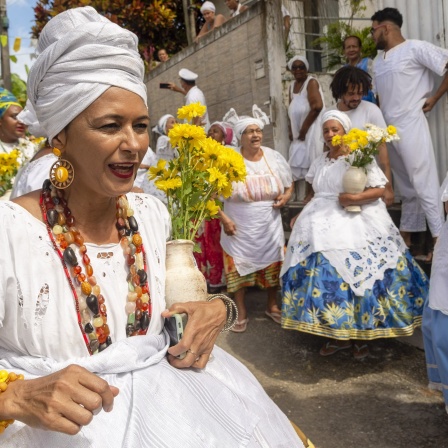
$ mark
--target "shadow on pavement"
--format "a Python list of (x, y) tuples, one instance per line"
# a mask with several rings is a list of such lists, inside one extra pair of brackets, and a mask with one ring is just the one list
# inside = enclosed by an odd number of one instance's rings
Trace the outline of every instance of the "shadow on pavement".
[(382, 339), (369, 342), (370, 356), (362, 361), (353, 359), (352, 350), (344, 350), (328, 357), (321, 357), (318, 352), (325, 339), (320, 337), (290, 330), (284, 330), (265, 315), (266, 293), (251, 289), (247, 295), (249, 322), (247, 331), (241, 334), (231, 333), (221, 336), (218, 344), (245, 364), (264, 386), (265, 390), (290, 419), (299, 426), (318, 448), (374, 448), (413, 448), (448, 447), (448, 419), (441, 395), (428, 390), (424, 355), (423, 351), (393, 339)]

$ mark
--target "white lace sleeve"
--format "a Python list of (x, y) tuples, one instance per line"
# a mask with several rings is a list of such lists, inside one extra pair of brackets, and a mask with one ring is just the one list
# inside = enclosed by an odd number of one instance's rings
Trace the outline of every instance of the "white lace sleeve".
[(317, 170), (318, 165), (320, 164), (322, 159), (326, 157), (326, 153), (324, 153), (313, 161), (305, 177), (305, 179), (308, 183), (312, 184)]
[(442, 76), (446, 73), (446, 66), (448, 62), (448, 50), (437, 46), (425, 41), (412, 41), (415, 45), (415, 55), (418, 61), (423, 65), (436, 73), (437, 75)]
[(441, 201), (444, 202), (448, 201), (448, 171), (447, 174), (440, 188)]
[(367, 171), (367, 181), (366, 188), (384, 188), (388, 181), (382, 170), (378, 166), (375, 161), (374, 161), (366, 167)]
[(277, 151), (274, 151), (274, 153), (278, 168), (278, 173), (274, 173), (279, 177), (283, 184), (284, 188), (288, 188), (291, 186), (292, 182), (292, 175), (290, 167), (288, 163), (284, 157)]

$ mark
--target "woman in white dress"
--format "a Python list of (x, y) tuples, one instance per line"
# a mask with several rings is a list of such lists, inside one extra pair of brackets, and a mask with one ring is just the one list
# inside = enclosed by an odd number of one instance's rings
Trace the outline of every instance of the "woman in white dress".
[[(444, 398), (446, 411), (448, 412), (448, 275), (448, 221), (445, 221), (434, 249), (434, 256), (432, 264), (429, 293), (427, 302), (424, 307), (422, 333), (423, 332), (426, 363), (430, 389), (435, 389), (442, 392)], [(448, 173), (441, 187), (441, 199), (445, 206), (445, 212), (448, 213)]]
[(291, 142), (289, 150), (289, 162), (293, 176), (293, 180), (296, 181), (304, 178), (312, 162), (323, 151), (323, 146), (320, 139), (319, 118), (324, 106), (323, 94), (319, 83), (315, 78), (308, 74), (309, 64), (306, 58), (302, 56), (295, 56), (288, 63), (288, 69), (293, 73), (295, 80), (290, 86), (289, 97), (290, 102), (288, 110), (288, 114), (290, 119), (290, 136)]
[[(363, 193), (354, 195), (343, 192), (342, 178), (349, 166), (344, 146), (332, 146), (332, 136), (346, 134), (352, 125), (347, 115), (337, 111), (328, 111), (322, 116), (324, 141), (329, 150), (314, 161), (306, 177), (314, 191), (314, 197), (304, 208), (294, 223), (281, 273), (283, 287), (282, 328), (297, 330), (331, 338), (322, 348), (320, 352), (323, 356), (331, 355), (339, 350), (351, 348), (354, 340), (354, 356), (361, 359), (369, 354), (365, 341), (385, 337), (411, 336), (416, 327), (421, 325), (423, 305), (427, 295), (428, 282), (426, 276), (410, 254), (398, 230), (392, 221), (381, 198), (387, 179), (374, 160), (367, 167), (367, 186)], [(351, 204), (362, 205), (362, 211), (358, 213), (347, 213), (343, 208)]]
[[(28, 95), (53, 147), (58, 148), (61, 166), (41, 190), (0, 204), (0, 383), (4, 380), (2, 369), (24, 375), (25, 379), (0, 389), (0, 426), (3, 430), (9, 419), (18, 420), (0, 435), (1, 447), (186, 447), (239, 446), (302, 447), (286, 417), (267, 396), (252, 375), (239, 362), (212, 345), (226, 321), (226, 308), (221, 300), (178, 304), (164, 311), (165, 243), (170, 231), (169, 218), (164, 204), (150, 196), (130, 193), (136, 172), (148, 146), (149, 117), (146, 103), (147, 93), (143, 82), (144, 66), (138, 53), (136, 36), (114, 24), (90, 7), (71, 9), (52, 18), (40, 35), (37, 58), (28, 76)], [(162, 323), (175, 311), (188, 313), (189, 319), (181, 342), (170, 348)], [(186, 351), (184, 359), (174, 357)], [(213, 362), (207, 364), (213, 349)]]
[(235, 150), (243, 156), (247, 173), (246, 181), (235, 184), (231, 197), (225, 200), (223, 210), (220, 216), (224, 232), (221, 232), (221, 245), (224, 251), (224, 266), (226, 277), (227, 291), (234, 294), (239, 314), (239, 320), (232, 330), (233, 332), (245, 332), (249, 321), (245, 304), (245, 291), (247, 287), (257, 286), (267, 290), (268, 297), (265, 314), (279, 324), (281, 315), (277, 302), (277, 291), (279, 287), (279, 274), (284, 255), (284, 247), (285, 241), (280, 210), (290, 198), (292, 193), (292, 177), (287, 162), (279, 152), (262, 146), (263, 128), (269, 121), (268, 117), (254, 104), (253, 109), (254, 117), (239, 117), (232, 108), (223, 119), (233, 124), (236, 136), (242, 145)]

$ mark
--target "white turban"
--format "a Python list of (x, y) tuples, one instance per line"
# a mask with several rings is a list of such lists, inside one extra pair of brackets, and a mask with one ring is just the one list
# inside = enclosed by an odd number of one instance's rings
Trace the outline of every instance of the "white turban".
[(328, 110), (322, 115), (321, 122), (322, 126), (327, 121), (331, 120), (335, 120), (339, 122), (343, 127), (346, 133), (352, 128), (352, 124), (350, 119), (348, 115), (344, 113), (337, 110)]
[(44, 28), (39, 38), (38, 49), (39, 56), (33, 65), (28, 77), (28, 96), (35, 110), (39, 122), (46, 132), (49, 141), (98, 98), (111, 86), (121, 87), (137, 94), (147, 103), (146, 88), (143, 82), (144, 66), (137, 50), (138, 39), (134, 34), (111, 22), (99, 14), (91, 7), (83, 7), (68, 10), (51, 19)]
[(233, 108), (228, 111), (224, 116), (223, 120), (229, 123), (233, 126), (237, 139), (240, 141), (243, 133), (249, 125), (257, 125), (261, 129), (263, 129), (265, 125), (270, 123), (269, 118), (257, 105), (253, 105), (252, 112), (254, 117), (248, 116), (238, 116), (236, 112)]
[(215, 12), (216, 10), (216, 8), (214, 4), (213, 3), (209, 1), (205, 1), (201, 7), (200, 10), (202, 14), (204, 11), (208, 11)]
[(309, 63), (305, 56), (297, 55), (293, 57), (288, 61), (287, 66), (290, 71), (292, 70), (292, 66), (295, 61), (300, 61), (304, 63), (308, 72), (309, 68)]
[(166, 125), (169, 118), (174, 118), (174, 116), (170, 114), (165, 114), (167, 115), (163, 115), (159, 120), (157, 126), (156, 125), (153, 129), (152, 127), (152, 131), (160, 135), (166, 135)]
[(17, 115), (17, 119), (21, 122), (28, 126), (28, 132), (35, 137), (47, 137), (45, 130), (41, 127), (36, 115), (35, 111), (29, 99), (27, 99), (25, 108)]

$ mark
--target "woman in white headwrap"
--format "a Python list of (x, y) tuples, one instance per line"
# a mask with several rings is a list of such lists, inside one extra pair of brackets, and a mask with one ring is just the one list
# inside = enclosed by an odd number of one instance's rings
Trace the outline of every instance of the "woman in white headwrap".
[(204, 18), (205, 22), (202, 27), (195, 40), (198, 43), (199, 39), (220, 26), (225, 22), (226, 22), (226, 18), (221, 14), (216, 15), (216, 8), (214, 4), (209, 1), (205, 1), (201, 6), (200, 10)]
[[(28, 76), (28, 94), (41, 124), (60, 158), (60, 166), (54, 168), (41, 190), (0, 205), (0, 443), (2, 447), (157, 447), (264, 446), (302, 446), (287, 419), (267, 396), (252, 375), (239, 363), (213, 344), (226, 321), (226, 305), (220, 300), (179, 304), (164, 312), (165, 247), (170, 231), (168, 212), (161, 202), (148, 195), (130, 193), (138, 167), (148, 147), (148, 115), (143, 63), (138, 53), (136, 36), (101, 16), (91, 7), (71, 9), (52, 18), (42, 32), (39, 41), (39, 55)], [(188, 313), (189, 319), (181, 342), (170, 348), (163, 321), (175, 311)], [(24, 375), (25, 379), (5, 384), (5, 378), (13, 379), (4, 370)], [(214, 357), (212, 364), (207, 364), (212, 349)], [(182, 360), (174, 356), (187, 353)]]
[(164, 114), (159, 120), (157, 125), (152, 129), (155, 133), (159, 135), (156, 146), (156, 154), (159, 159), (164, 159), (168, 161), (173, 159), (175, 155), (168, 136), (168, 132), (169, 132), (176, 122), (176, 120), (174, 116), (170, 114)]
[(245, 304), (245, 291), (247, 287), (256, 286), (267, 290), (268, 298), (265, 314), (276, 322), (280, 324), (280, 310), (277, 304), (277, 291), (279, 287), (279, 272), (284, 256), (284, 246), (285, 242), (280, 210), (290, 198), (292, 193), (292, 176), (286, 161), (280, 153), (262, 145), (264, 125), (269, 123), (268, 117), (254, 104), (252, 116), (238, 117), (233, 108), (223, 118), (234, 125), (235, 135), (242, 144), (237, 150), (243, 156), (246, 167), (247, 175), (245, 182), (235, 183), (231, 198), (224, 200), (224, 210), (220, 213), (224, 232), (221, 233), (221, 244), (224, 251), (224, 266), (226, 275), (227, 291), (234, 294), (239, 314), (239, 320), (231, 331), (244, 332), (249, 321)]
[(304, 56), (296, 55), (287, 64), (288, 68), (292, 73), (296, 80), (290, 84), (288, 113), (290, 120), (290, 136), (291, 142), (289, 150), (289, 163), (293, 176), (294, 181), (304, 179), (309, 168), (314, 159), (321, 154), (323, 149), (320, 137), (319, 118), (324, 106), (324, 100), (322, 90), (318, 81), (308, 73), (309, 68), (309, 64), (307, 60)]
[[(331, 338), (320, 350), (320, 355), (329, 356), (340, 350), (353, 348), (353, 355), (358, 359), (366, 357), (369, 352), (365, 341), (386, 337), (411, 336), (416, 327), (421, 325), (423, 306), (427, 293), (428, 283), (426, 276), (411, 256), (398, 230), (392, 221), (381, 198), (383, 194), (387, 179), (374, 160), (367, 168), (367, 188), (360, 194), (343, 193), (342, 177), (350, 165), (346, 159), (347, 149), (343, 146), (334, 146), (331, 139), (336, 135), (344, 135), (351, 127), (350, 119), (342, 112), (332, 110), (324, 113), (322, 119), (323, 137), (328, 150), (314, 161), (306, 176), (306, 181), (313, 185), (314, 196), (295, 220), (282, 270), (282, 328), (297, 330)], [(363, 206), (361, 213), (347, 213), (343, 207), (354, 204)]]

